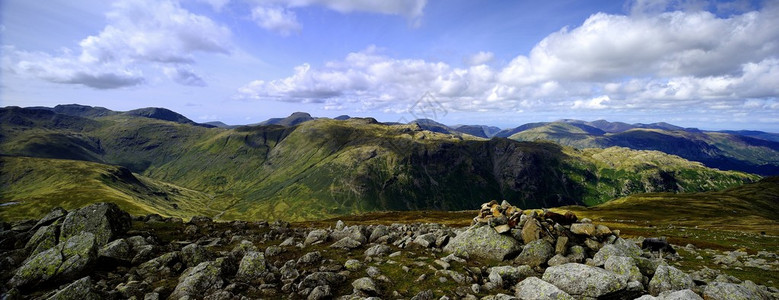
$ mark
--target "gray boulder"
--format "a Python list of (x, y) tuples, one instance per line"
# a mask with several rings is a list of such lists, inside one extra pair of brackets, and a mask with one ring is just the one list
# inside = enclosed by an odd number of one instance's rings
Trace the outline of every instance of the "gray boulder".
[(267, 268), (266, 264), (266, 260), (263, 252), (250, 251), (244, 255), (239, 264), (238, 270), (236, 276), (236, 277), (241, 278), (246, 280), (250, 280), (259, 277), (266, 272)]
[(627, 287), (627, 277), (616, 274), (607, 270), (582, 264), (572, 263), (547, 268), (541, 279), (556, 286), (570, 295), (576, 297), (598, 297), (623, 290)]
[(63, 241), (82, 232), (88, 232), (94, 234), (95, 243), (99, 246), (103, 246), (116, 237), (127, 232), (131, 226), (131, 218), (129, 214), (121, 210), (116, 204), (110, 203), (96, 203), (68, 213), (62, 224), (59, 240)]
[(307, 288), (314, 288), (318, 286), (329, 285), (331, 286), (341, 284), (346, 280), (346, 276), (337, 273), (329, 272), (315, 272), (305, 277), (298, 285), (298, 290), (303, 290)]
[(326, 241), (329, 236), (327, 230), (321, 229), (311, 230), (306, 238), (304, 242), (305, 247), (306, 246), (311, 245), (316, 243), (320, 243)]
[(361, 242), (352, 238), (347, 236), (339, 240), (331, 245), (330, 248), (337, 248), (349, 250), (357, 248), (361, 246), (362, 244)]
[(423, 234), (416, 237), (413, 242), (414, 243), (423, 247), (426, 248), (430, 247), (435, 246), (436, 238), (436, 236), (432, 233), (426, 233), (428, 234)]
[(200, 263), (208, 261), (212, 259), (212, 254), (208, 250), (201, 246), (193, 243), (186, 246), (181, 249), (181, 258), (185, 265), (189, 267), (193, 267), (199, 265)]
[(26, 287), (51, 281), (65, 281), (77, 278), (94, 262), (97, 256), (97, 247), (94, 233), (85, 232), (71, 237), (64, 242), (57, 245), (32, 257), (24, 265), (20, 266), (8, 284), (12, 287)]
[(184, 297), (199, 298), (219, 289), (224, 285), (223, 274), (228, 268), (224, 259), (221, 258), (214, 261), (206, 262), (201, 263), (185, 272), (179, 277), (179, 281), (169, 298), (172, 299), (179, 299)]
[(635, 281), (642, 282), (643, 276), (632, 258), (628, 257), (612, 256), (606, 260), (605, 269), (614, 273), (628, 277), (628, 281)]
[(47, 299), (50, 300), (98, 300), (104, 298), (94, 290), (93, 285), (91, 278), (87, 276), (76, 281), (68, 285)]
[(368, 257), (383, 255), (384, 255), (388, 254), (391, 250), (392, 249), (388, 246), (383, 244), (377, 244), (367, 249), (364, 253), (365, 256)]
[(762, 299), (761, 296), (748, 288), (742, 285), (732, 283), (714, 282), (705, 287), (703, 293), (704, 299), (711, 300), (737, 300), (758, 299)]
[(557, 287), (536, 277), (529, 277), (515, 285), (515, 296), (520, 299), (525, 300), (525, 299), (540, 300), (575, 300), (572, 296), (561, 290)]
[(494, 229), (489, 226), (484, 225), (482, 226), (472, 227), (454, 237), (444, 248), (444, 251), (454, 254), (461, 257), (468, 257), (497, 260), (501, 261), (515, 254), (521, 250), (521, 244), (515, 239), (506, 235), (498, 234)]
[(375, 283), (371, 278), (367, 277), (362, 277), (352, 282), (352, 287), (353, 285), (354, 290), (359, 291), (365, 293), (369, 295), (377, 295), (379, 292), (378, 288)]
[(47, 215), (42, 218), (33, 226), (33, 230), (37, 229), (43, 226), (46, 226), (52, 224), (66, 216), (67, 211), (60, 207), (56, 207), (50, 211)]
[(593, 264), (596, 266), (604, 266), (605, 262), (611, 257), (632, 257), (632, 255), (626, 250), (620, 247), (611, 244), (607, 244), (601, 248), (593, 257)]
[(327, 299), (331, 297), (332, 295), (331, 289), (329, 285), (325, 285), (321, 286), (318, 286), (313, 289), (309, 295), (308, 294), (307, 300), (316, 300)]
[(491, 282), (494, 282), (499, 285), (511, 286), (520, 281), (528, 277), (537, 276), (536, 272), (532, 270), (529, 266), (525, 265), (515, 267), (513, 266), (500, 266), (492, 267), (488, 269), (489, 278)]
[(128, 262), (132, 260), (133, 256), (131, 252), (131, 248), (129, 243), (124, 239), (118, 239), (109, 243), (102, 247), (98, 251), (98, 257), (102, 258), (106, 258), (120, 261), (124, 261)]
[(525, 245), (521, 253), (515, 260), (516, 263), (526, 265), (533, 267), (541, 266), (547, 262), (554, 254), (555, 249), (549, 242), (543, 239), (537, 239)]
[(649, 293), (655, 296), (659, 295), (661, 292), (670, 291), (674, 291), (693, 288), (695, 286), (690, 275), (686, 274), (674, 267), (662, 263), (656, 270), (654, 275), (649, 283)]
[(58, 242), (59, 230), (59, 226), (53, 225), (48, 226), (43, 226), (39, 227), (37, 231), (33, 235), (25, 245), (25, 250), (29, 252), (29, 256), (33, 256), (55, 246)]

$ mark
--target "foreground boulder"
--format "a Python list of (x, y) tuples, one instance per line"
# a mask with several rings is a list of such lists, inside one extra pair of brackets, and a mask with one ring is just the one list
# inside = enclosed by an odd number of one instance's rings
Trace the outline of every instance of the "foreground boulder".
[(213, 292), (223, 287), (224, 283), (223, 277), (229, 274), (231, 267), (226, 259), (220, 258), (214, 261), (200, 263), (180, 276), (178, 284), (169, 298), (174, 299), (178, 299), (186, 296), (194, 298), (201, 298), (209, 292)]
[(70, 284), (52, 296), (47, 300), (98, 300), (103, 298), (95, 291), (93, 283), (90, 277), (84, 277)]
[(502, 261), (514, 255), (521, 250), (521, 245), (517, 240), (507, 235), (498, 234), (491, 226), (480, 226), (476, 225), (459, 234), (454, 238), (444, 247), (444, 252), (453, 253), (458, 256), (471, 257)]
[(516, 285), (515, 290), (515, 296), (520, 299), (557, 300), (573, 300), (574, 298), (564, 291), (555, 286), (536, 277), (529, 277)]
[(85, 232), (81, 234), (71, 237), (64, 242), (38, 254), (31, 258), (23, 265), (19, 268), (9, 282), (9, 286), (23, 288), (28, 287), (47, 282), (72, 280), (82, 274), (95, 260), (97, 256), (97, 248), (95, 235), (89, 232)]
[(607, 270), (582, 264), (570, 263), (562, 265), (547, 268), (541, 279), (552, 284), (574, 297), (592, 297), (596, 298), (622, 290), (627, 287), (627, 278), (616, 274)]
[(695, 286), (690, 275), (684, 273), (674, 267), (664, 264), (658, 266), (652, 279), (649, 284), (649, 293), (656, 296), (665, 291), (673, 291), (689, 289)]
[(60, 242), (83, 232), (88, 232), (93, 234), (97, 246), (103, 246), (116, 237), (127, 232), (131, 226), (131, 218), (129, 214), (123, 211), (114, 203), (96, 203), (68, 213), (62, 224), (60, 235)]
[(757, 299), (764, 299), (760, 295), (742, 285), (731, 283), (715, 282), (706, 286), (703, 293), (705, 299), (717, 300), (722, 299), (738, 300)]

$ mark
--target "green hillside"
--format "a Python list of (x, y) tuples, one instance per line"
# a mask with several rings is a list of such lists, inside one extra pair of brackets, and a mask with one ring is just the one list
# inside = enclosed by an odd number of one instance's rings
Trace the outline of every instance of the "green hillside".
[(774, 236), (779, 235), (779, 177), (768, 177), (758, 182), (728, 189), (721, 191), (717, 191), (683, 194), (659, 193), (638, 194), (625, 197), (594, 207), (587, 208), (579, 207), (565, 207), (561, 208), (575, 211), (592, 218), (616, 221), (623, 223), (634, 223), (639, 226), (651, 225), (656, 226), (681, 226), (708, 229), (764, 232)]
[[(454, 210), (471, 209), (490, 199), (504, 199), (526, 208), (581, 204), (592, 205), (635, 193), (656, 192), (686, 192), (723, 189), (758, 180), (759, 176), (710, 169), (674, 156), (652, 151), (635, 151), (622, 148), (582, 150), (541, 142), (521, 142), (500, 138), (488, 140), (470, 136), (426, 131), (415, 125), (385, 125), (370, 119), (353, 118), (346, 120), (316, 119), (293, 126), (246, 126), (233, 129), (212, 128), (127, 114), (101, 114), (97, 117), (68, 116), (45, 110), (4, 108), (0, 112), (0, 155), (73, 159), (122, 166), (142, 176), (212, 195), (202, 214), (228, 219), (280, 218), (290, 220), (318, 219), (359, 212), (382, 210)], [(160, 211), (169, 215), (187, 216), (190, 212)], [(190, 203), (203, 203), (201, 194), (191, 201), (181, 200)], [(19, 192), (14, 199), (35, 197)], [(65, 185), (72, 178), (62, 177)]]
[(535, 126), (506, 131), (511, 134), (510, 139), (521, 141), (535, 141), (544, 140), (578, 148), (605, 148), (617, 146), (640, 150), (654, 150), (679, 156), (689, 160), (700, 162), (709, 167), (725, 170), (734, 170), (766, 175), (779, 175), (779, 143), (772, 141), (734, 134), (719, 132), (706, 132), (695, 130), (684, 130), (667, 124), (663, 127), (657, 125), (652, 128), (631, 128), (609, 133), (586, 124), (570, 122), (551, 122), (549, 123), (535, 124)]
[(94, 202), (114, 202), (132, 214), (141, 215), (154, 213), (165, 215), (188, 217), (195, 215), (212, 214), (219, 211), (209, 207), (212, 203), (211, 197), (203, 193), (135, 174), (122, 167), (82, 161), (40, 158), (0, 156), (0, 201), (3, 205), (0, 209), (0, 219), (10, 221), (45, 215), (55, 207), (62, 207), (68, 210), (81, 207)]

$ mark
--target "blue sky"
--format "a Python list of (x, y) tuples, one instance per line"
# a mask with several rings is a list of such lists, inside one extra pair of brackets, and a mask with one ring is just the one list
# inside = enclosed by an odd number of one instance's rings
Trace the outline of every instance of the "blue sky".
[(374, 1), (338, 0), (199, 0), (39, 1), (13, 0), (0, 2), (0, 44), (2, 48), (2, 67), (0, 75), (0, 106), (47, 106), (75, 103), (125, 110), (153, 106), (169, 108), (199, 122), (220, 120), (229, 124), (248, 124), (302, 110), (323, 118), (341, 115), (373, 116), (382, 121), (408, 121), (424, 115), (446, 124), (487, 124), (506, 128), (537, 121), (550, 121), (565, 118), (635, 122), (664, 122), (706, 129), (753, 129), (779, 132), (779, 1), (632, 0), (628, 1), (499, 1), (427, 0)]

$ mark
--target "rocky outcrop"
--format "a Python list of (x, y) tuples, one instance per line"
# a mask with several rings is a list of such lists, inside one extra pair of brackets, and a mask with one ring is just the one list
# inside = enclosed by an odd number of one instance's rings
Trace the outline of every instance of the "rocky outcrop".
[(83, 232), (88, 232), (94, 235), (96, 245), (101, 246), (106, 244), (118, 236), (125, 233), (131, 227), (131, 219), (129, 214), (121, 210), (116, 204), (110, 203), (98, 203), (76, 210), (69, 212), (63, 221), (60, 233), (60, 240), (66, 240), (72, 236), (80, 234)]
[(9, 282), (10, 287), (28, 288), (38, 284), (61, 281), (71, 280), (82, 274), (95, 260), (97, 255), (96, 242), (96, 237), (91, 233), (87, 232), (83, 232), (78, 235), (70, 237), (66, 241), (55, 246), (32, 257), (16, 271), (13, 277)]
[[(56, 210), (47, 221), (32, 220), (9, 224), (0, 222), (0, 298), (9, 299), (267, 299), (363, 299), (374, 297), (385, 299), (700, 299), (776, 299), (779, 290), (738, 279), (710, 269), (702, 269), (689, 275), (676, 268), (678, 256), (658, 256), (637, 246), (640, 240), (619, 238), (619, 232), (571, 215), (537, 211), (514, 212), (506, 203), (496, 206), (494, 202), (490, 207), (491, 216), (481, 216), (482, 221), (465, 228), (452, 228), (439, 224), (354, 225), (338, 222), (325, 228), (309, 228), (280, 221), (218, 222), (206, 217), (198, 217), (189, 222), (157, 215), (134, 217), (133, 229), (114, 231), (106, 244), (99, 245), (93, 231), (83, 231), (63, 241), (58, 233), (69, 212)], [(752, 254), (733, 250), (722, 257), (734, 257), (743, 264), (761, 259), (771, 268), (779, 256), (769, 252)], [(31, 249), (46, 248), (53, 236), (57, 243), (37, 253)], [(94, 209), (96, 216), (106, 216), (108, 210)]]

